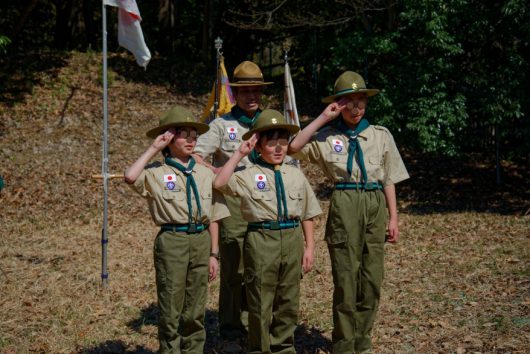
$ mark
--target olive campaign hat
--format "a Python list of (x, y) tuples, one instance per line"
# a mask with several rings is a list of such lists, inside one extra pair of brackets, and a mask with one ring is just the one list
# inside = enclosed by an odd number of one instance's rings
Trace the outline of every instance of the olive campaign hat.
[(323, 98), (322, 101), (324, 103), (329, 103), (333, 102), (337, 98), (346, 95), (354, 93), (365, 93), (368, 97), (373, 96), (379, 93), (379, 89), (367, 89), (365, 82), (362, 76), (357, 73), (350, 71), (346, 71), (338, 77), (335, 83), (334, 88), (334, 94), (330, 96)]
[(209, 130), (209, 126), (206, 124), (197, 122), (189, 110), (181, 106), (174, 106), (161, 117), (159, 121), (159, 126), (148, 131), (146, 135), (151, 138), (155, 138), (162, 133), (170, 128), (187, 127), (195, 128), (199, 134), (202, 134)]
[(254, 124), (252, 129), (243, 135), (243, 139), (246, 140), (250, 138), (254, 133), (275, 129), (285, 129), (291, 134), (297, 133), (300, 129), (297, 125), (289, 124), (286, 121), (283, 114), (275, 110), (269, 109), (264, 109), (260, 114), (256, 120)]
[(273, 82), (264, 82), (263, 74), (259, 66), (254, 63), (250, 61), (242, 61), (234, 70), (232, 81), (228, 85), (237, 87), (242, 86), (260, 86), (273, 84)]

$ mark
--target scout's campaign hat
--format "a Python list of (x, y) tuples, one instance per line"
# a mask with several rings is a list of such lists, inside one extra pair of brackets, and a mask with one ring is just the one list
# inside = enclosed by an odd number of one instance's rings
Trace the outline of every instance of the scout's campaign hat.
[(240, 86), (260, 86), (273, 84), (273, 82), (264, 82), (263, 74), (259, 66), (254, 63), (250, 61), (242, 61), (234, 70), (232, 81), (228, 85), (237, 87)]
[(334, 94), (330, 96), (323, 98), (322, 101), (324, 103), (330, 103), (334, 101), (338, 97), (354, 93), (365, 93), (368, 97), (373, 96), (379, 93), (379, 89), (367, 89), (363, 77), (357, 73), (350, 71), (346, 71), (338, 77), (335, 83), (334, 88)]
[(187, 127), (191, 127), (196, 129), (199, 134), (202, 134), (209, 130), (209, 126), (206, 124), (197, 122), (189, 110), (181, 106), (174, 106), (161, 117), (159, 121), (159, 126), (148, 131), (146, 135), (151, 138), (155, 138), (159, 135), (165, 131), (170, 128)]
[(256, 120), (254, 124), (252, 129), (243, 135), (243, 139), (246, 140), (250, 138), (254, 133), (275, 129), (285, 129), (291, 134), (297, 133), (300, 129), (297, 125), (289, 124), (286, 121), (283, 114), (275, 110), (269, 109), (264, 109), (260, 114)]

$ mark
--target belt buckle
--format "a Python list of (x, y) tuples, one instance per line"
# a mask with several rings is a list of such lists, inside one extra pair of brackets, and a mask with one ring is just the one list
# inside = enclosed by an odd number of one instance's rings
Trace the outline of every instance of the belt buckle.
[(197, 224), (193, 223), (190, 223), (188, 227), (188, 228), (187, 232), (190, 233), (196, 233), (197, 231)]
[(270, 224), (270, 230), (279, 230), (281, 229), (280, 224), (280, 222), (278, 221), (271, 221)]

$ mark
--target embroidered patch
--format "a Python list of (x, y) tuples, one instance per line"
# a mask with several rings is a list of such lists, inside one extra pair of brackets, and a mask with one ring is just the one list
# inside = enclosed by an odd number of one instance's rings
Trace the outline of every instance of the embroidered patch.
[(167, 184), (166, 185), (169, 190), (173, 190), (175, 187), (175, 183), (173, 182), (167, 182)]
[(332, 141), (334, 142), (333, 143), (334, 149), (336, 152), (341, 152), (343, 149), (344, 144), (343, 143), (341, 140), (336, 139)]
[(228, 127), (227, 130), (229, 139), (231, 140), (235, 140), (237, 137), (237, 128), (235, 127)]
[(163, 181), (166, 182), (171, 182), (176, 180), (176, 175), (174, 174), (167, 174), (167, 175), (165, 174), (163, 178)]
[(266, 175), (262, 174), (256, 174), (255, 176), (255, 180), (257, 183), (256, 185), (258, 189), (263, 190), (266, 186)]

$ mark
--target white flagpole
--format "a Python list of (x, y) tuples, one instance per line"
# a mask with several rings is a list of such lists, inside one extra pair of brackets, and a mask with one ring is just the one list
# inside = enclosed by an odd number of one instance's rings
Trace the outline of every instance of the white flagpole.
[(102, 284), (105, 289), (108, 285), (107, 257), (108, 239), (108, 100), (107, 93), (108, 89), (107, 84), (107, 40), (106, 7), (103, 0), (102, 2), (102, 21), (103, 59), (103, 141), (102, 166), (103, 186), (104, 192), (103, 221), (101, 241), (102, 249), (102, 267), (101, 274)]

